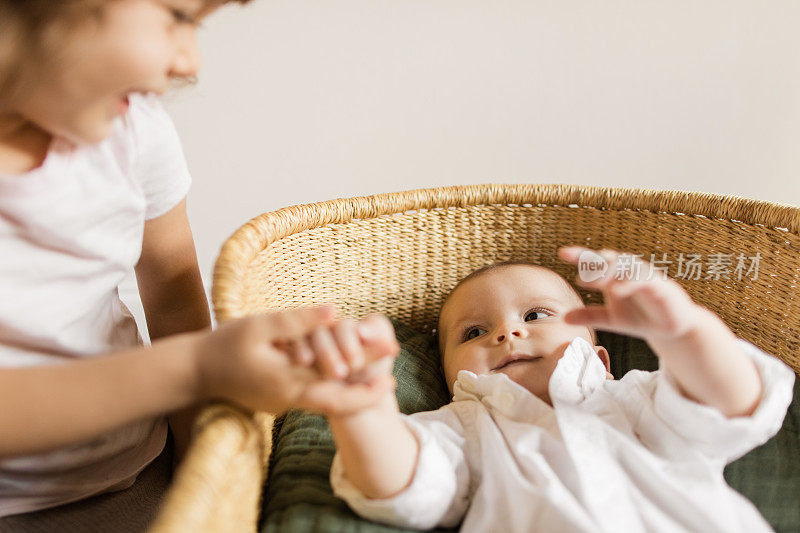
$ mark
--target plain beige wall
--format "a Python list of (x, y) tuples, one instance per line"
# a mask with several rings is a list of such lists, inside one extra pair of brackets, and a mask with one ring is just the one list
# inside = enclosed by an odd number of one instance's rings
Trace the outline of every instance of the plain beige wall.
[(199, 35), (204, 64), (198, 86), (167, 96), (167, 104), (181, 134), (195, 182), (188, 202), (201, 266), (207, 285), (219, 247), (232, 231), (253, 216), (288, 205), (412, 188), (490, 182), (527, 183), (566, 183), (695, 190), (731, 194), (800, 205), (800, 3), (795, 0), (748, 1), (492, 0), (254, 0), (248, 7), (228, 6), (213, 15)]

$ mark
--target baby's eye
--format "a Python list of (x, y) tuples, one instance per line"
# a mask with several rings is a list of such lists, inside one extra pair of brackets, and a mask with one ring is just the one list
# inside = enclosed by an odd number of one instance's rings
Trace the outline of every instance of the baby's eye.
[(540, 319), (549, 316), (548, 312), (541, 310), (532, 310), (527, 313), (524, 318), (525, 321), (532, 321)]
[(488, 331), (484, 329), (476, 326), (470, 328), (466, 330), (463, 336), (463, 341), (468, 341), (477, 337)]

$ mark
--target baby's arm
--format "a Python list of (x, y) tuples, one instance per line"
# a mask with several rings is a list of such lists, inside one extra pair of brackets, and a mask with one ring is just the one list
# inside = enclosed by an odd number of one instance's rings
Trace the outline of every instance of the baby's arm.
[(646, 340), (660, 359), (662, 368), (675, 378), (680, 391), (688, 398), (703, 404), (715, 407), (727, 417), (748, 416), (758, 407), (762, 391), (762, 383), (755, 365), (739, 344), (735, 336), (719, 317), (707, 309), (698, 306), (697, 314), (692, 326), (682, 335), (670, 338), (656, 337)]
[[(382, 523), (405, 528), (428, 529), (438, 526), (452, 527), (461, 522), (469, 503), (470, 473), (466, 455), (464, 429), (455, 410), (446, 408), (408, 417), (401, 415), (393, 390), (387, 390), (378, 402), (354, 409), (342, 409), (327, 415), (338, 450), (331, 467), (330, 481), (335, 494), (360, 516)], [(343, 321), (330, 328), (319, 328), (305, 344), (308, 354), (300, 359), (319, 365), (332, 381), (355, 379), (366, 383), (389, 378), (392, 360), (398, 349), (391, 324), (383, 317), (371, 316), (356, 325), (351, 321)], [(349, 372), (343, 379), (335, 369), (345, 365)], [(376, 363), (366, 364), (367, 359), (377, 359)], [(374, 326), (365, 332), (361, 326)], [(391, 357), (379, 358), (388, 353)]]
[[(408, 485), (413, 476), (420, 445), (403, 420), (393, 391), (389, 390), (377, 404), (349, 413), (326, 413), (337, 446), (340, 459), (347, 478), (366, 498), (383, 499), (399, 493)], [(381, 375), (390, 377), (394, 355), (398, 352), (396, 337), (390, 322), (383, 316), (371, 315), (359, 323), (345, 319), (330, 327), (320, 327), (305, 339), (296, 343), (298, 355), (305, 364), (313, 364), (330, 379), (350, 379), (360, 375), (362, 380), (369, 380)]]
[(419, 443), (401, 418), (394, 394), (390, 391), (377, 405), (349, 415), (329, 415), (328, 419), (347, 478), (366, 497), (372, 499), (381, 499), (393, 496), (407, 487), (413, 477), (419, 452)]
[[(744, 416), (754, 413), (762, 393), (762, 383), (755, 365), (745, 353), (734, 335), (721, 319), (709, 310), (694, 303), (682, 287), (672, 279), (647, 278), (651, 265), (640, 261), (639, 279), (621, 279), (615, 275), (620, 253), (604, 250), (601, 255), (610, 265), (605, 276), (591, 282), (577, 281), (580, 286), (603, 291), (605, 305), (585, 307), (571, 311), (564, 317), (568, 323), (589, 325), (601, 329), (639, 337), (647, 341), (660, 360), (662, 368), (674, 377), (682, 394), (693, 400), (716, 408), (728, 417)], [(573, 264), (578, 264), (581, 253), (587, 249), (579, 247), (566, 247), (559, 251), (561, 258)]]

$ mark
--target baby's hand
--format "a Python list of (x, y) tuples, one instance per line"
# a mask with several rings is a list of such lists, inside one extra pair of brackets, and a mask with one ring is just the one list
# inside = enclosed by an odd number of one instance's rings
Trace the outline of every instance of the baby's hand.
[[(678, 338), (688, 332), (695, 323), (703, 308), (693, 302), (686, 291), (675, 281), (660, 274), (647, 262), (630, 255), (610, 250), (600, 250), (599, 255), (609, 266), (599, 278), (589, 281), (579, 275), (575, 282), (581, 287), (603, 291), (604, 304), (575, 309), (565, 314), (564, 319), (567, 323), (586, 326), (651, 340), (666, 340)], [(576, 265), (594, 257), (596, 263), (601, 262), (597, 252), (578, 246), (559, 248), (559, 255), (563, 260)]]
[(357, 322), (351, 319), (341, 320), (329, 326), (321, 326), (313, 330), (309, 335), (295, 339), (288, 344), (287, 350), (294, 358), (297, 363), (304, 366), (313, 366), (327, 379), (345, 380), (351, 383), (369, 383), (379, 376), (390, 375), (394, 358), (400, 350), (390, 321), (380, 314), (372, 314)]

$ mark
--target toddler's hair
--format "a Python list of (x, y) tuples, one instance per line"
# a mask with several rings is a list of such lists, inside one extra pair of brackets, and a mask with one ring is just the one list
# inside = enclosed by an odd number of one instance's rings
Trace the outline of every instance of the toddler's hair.
[[(480, 276), (501, 267), (517, 265), (527, 266), (544, 269), (552, 272), (561, 279), (564, 283), (572, 292), (580, 303), (584, 304), (583, 298), (577, 290), (568, 281), (551, 269), (529, 261), (521, 260), (509, 260), (489, 264), (475, 270), (460, 280), (450, 291), (444, 299), (439, 310), (438, 316), (441, 317), (442, 310), (452, 294), (462, 285), (469, 280)], [(440, 352), (443, 356), (443, 332), (439, 324), (437, 324), (437, 334), (440, 348)], [(597, 335), (594, 329), (590, 327), (589, 329), (592, 336), (593, 344), (597, 345)]]
[[(26, 91), (22, 74), (27, 65), (41, 63), (58, 50), (59, 45), (77, 23), (100, 13), (100, 7), (115, 0), (0, 0), (0, 104), (5, 100), (10, 100)], [(224, 3), (234, 2), (246, 3), (251, 0), (223, 0)]]

